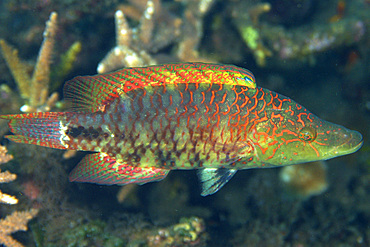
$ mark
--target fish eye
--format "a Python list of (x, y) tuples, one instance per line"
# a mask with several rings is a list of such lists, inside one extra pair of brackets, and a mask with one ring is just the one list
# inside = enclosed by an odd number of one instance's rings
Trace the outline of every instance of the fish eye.
[(317, 133), (315, 129), (311, 127), (303, 127), (299, 132), (299, 139), (300, 139), (306, 142), (310, 142), (314, 141), (317, 135)]

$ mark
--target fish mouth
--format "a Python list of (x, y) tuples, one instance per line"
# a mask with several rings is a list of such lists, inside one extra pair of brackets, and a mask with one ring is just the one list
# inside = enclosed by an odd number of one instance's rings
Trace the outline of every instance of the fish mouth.
[(348, 133), (343, 134), (343, 136), (345, 140), (344, 142), (336, 147), (334, 151), (334, 154), (339, 156), (353, 153), (360, 149), (362, 147), (363, 143), (363, 138), (361, 134), (357, 131), (351, 131), (351, 132), (347, 134)]

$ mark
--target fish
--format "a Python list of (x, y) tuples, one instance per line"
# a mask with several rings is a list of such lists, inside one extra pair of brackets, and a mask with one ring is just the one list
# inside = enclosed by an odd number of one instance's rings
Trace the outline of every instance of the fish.
[(183, 170), (196, 169), (201, 183), (201, 196), (213, 195), (230, 180), (239, 169), (276, 167), (329, 159), (355, 152), (361, 148), (363, 142), (362, 135), (358, 132), (321, 119), (293, 100), (276, 92), (257, 86), (252, 71), (232, 65), (201, 63), (176, 63), (142, 67), (124, 68), (115, 72), (90, 76), (78, 76), (67, 82), (64, 87), (64, 97), (71, 109), (66, 112), (40, 112), (23, 114), (1, 115), (0, 118), (9, 120), (8, 126), (13, 134), (5, 136), (11, 141), (60, 149), (87, 151), (94, 152), (85, 156), (70, 173), (69, 181), (86, 182), (107, 185), (143, 184), (164, 179), (171, 170)]

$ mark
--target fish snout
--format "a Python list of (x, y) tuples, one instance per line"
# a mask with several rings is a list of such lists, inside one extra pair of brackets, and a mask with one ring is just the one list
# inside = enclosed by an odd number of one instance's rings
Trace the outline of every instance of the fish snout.
[(350, 130), (346, 129), (345, 131), (338, 133), (338, 138), (337, 136), (338, 144), (339, 144), (335, 150), (335, 154), (343, 155), (352, 153), (360, 149), (363, 143), (363, 139), (362, 135), (358, 131)]
[(362, 147), (363, 142), (363, 138), (361, 134), (357, 131), (353, 131), (355, 130), (351, 131), (350, 137), (348, 141), (347, 142), (348, 145), (354, 149), (357, 150)]

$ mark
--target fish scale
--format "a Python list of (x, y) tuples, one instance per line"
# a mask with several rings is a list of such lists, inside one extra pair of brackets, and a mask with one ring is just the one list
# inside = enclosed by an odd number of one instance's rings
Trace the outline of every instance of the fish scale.
[(69, 175), (72, 181), (122, 185), (132, 183), (142, 184), (160, 180), (166, 177), (170, 170), (179, 169), (197, 169), (202, 185), (202, 196), (213, 194), (229, 181), (239, 169), (274, 167), (327, 159), (355, 152), (361, 147), (363, 141), (360, 133), (320, 119), (305, 108), (289, 98), (269, 90), (256, 86), (253, 74), (248, 70), (230, 65), (195, 63), (178, 63), (136, 68), (127, 68), (114, 72), (100, 75), (77, 77), (66, 83), (64, 89), (66, 101), (71, 105), (71, 112), (18, 114), (0, 116), (2, 118), (10, 120), (9, 126), (14, 135), (6, 137), (14, 142), (33, 144), (62, 149), (70, 149), (96, 152), (85, 156)]
[[(82, 117), (77, 122), (86, 129), (91, 128), (95, 130), (100, 125), (106, 126), (99, 135), (94, 141), (99, 142), (105, 139), (106, 130), (115, 135), (106, 137), (112, 140), (106, 145), (99, 145), (99, 149), (92, 149), (89, 144), (88, 149), (93, 151), (104, 152), (121, 160), (129, 161), (134, 165), (145, 166), (151, 165), (162, 168), (180, 167), (186, 169), (191, 169), (195, 166), (209, 167), (225, 163), (226, 156), (230, 159), (235, 156), (243, 144), (238, 144), (237, 139), (241, 139), (237, 134), (231, 138), (229, 132), (233, 128), (235, 133), (238, 132), (235, 118), (229, 119), (229, 115), (224, 112), (238, 112), (235, 105), (228, 110), (233, 103), (246, 100), (245, 94), (238, 94), (236, 90), (243, 91), (232, 86), (208, 85), (197, 88), (193, 85), (158, 86), (149, 90), (142, 89), (131, 91), (111, 103), (104, 113), (94, 113)], [(117, 116), (120, 120), (120, 126), (111, 125), (111, 116)], [(81, 138), (69, 136), (71, 142), (80, 142)], [(138, 157), (146, 157), (140, 160), (140, 165), (134, 162)], [(96, 121), (96, 115), (102, 115), (100, 121)], [(222, 102), (222, 106), (214, 107)], [(89, 126), (88, 121), (95, 124)], [(76, 126), (72, 127), (67, 125), (68, 128), (76, 128)], [(235, 89), (235, 93), (228, 92)]]

